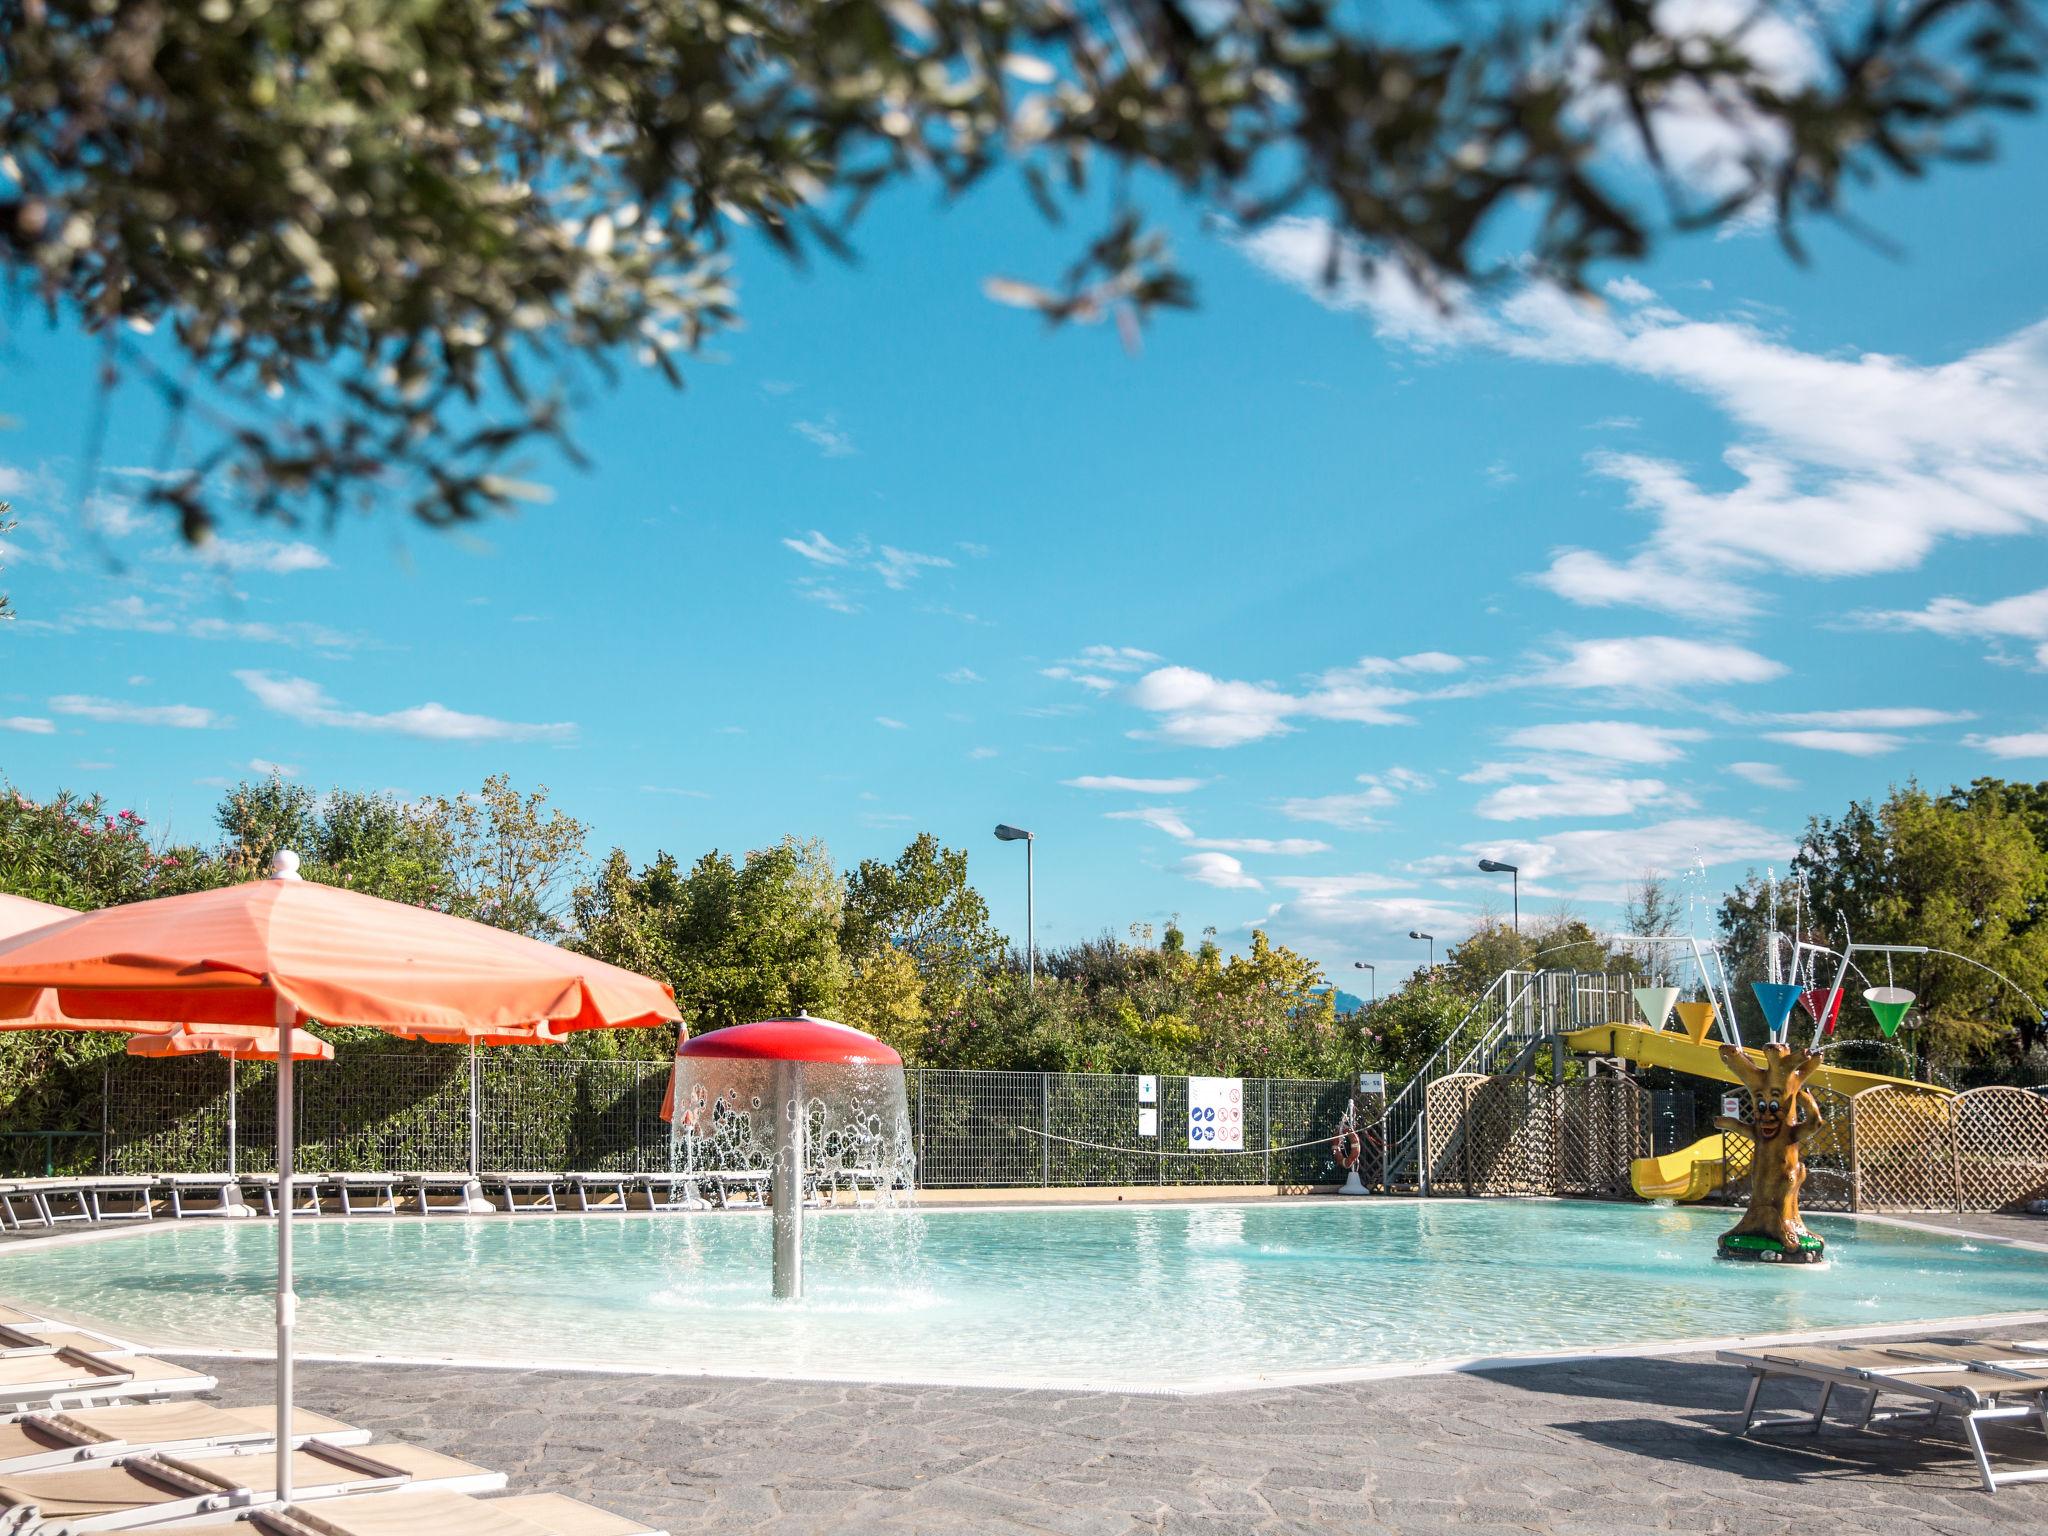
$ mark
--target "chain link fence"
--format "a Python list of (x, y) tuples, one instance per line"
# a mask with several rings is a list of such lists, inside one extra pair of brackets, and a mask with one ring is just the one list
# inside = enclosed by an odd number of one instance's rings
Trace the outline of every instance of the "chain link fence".
[[(997, 1188), (1196, 1184), (1311, 1186), (1341, 1180), (1329, 1146), (1349, 1096), (1346, 1083), (1330, 1080), (1244, 1079), (1243, 1152), (1188, 1152), (1188, 1080), (1184, 1077), (910, 1069), (905, 1078), (923, 1188)], [(667, 1062), (568, 1058), (532, 1051), (484, 1052), (472, 1064), (463, 1052), (349, 1053), (294, 1073), (298, 1167), (322, 1172), (456, 1172), (470, 1168), (473, 1094), (477, 1168), (488, 1171), (665, 1172), (671, 1168), (670, 1129), (659, 1115), (671, 1068)], [(116, 1173), (275, 1171), (275, 1066), (195, 1057), (169, 1060), (122, 1059), (107, 1068), (104, 1086), (104, 1168)], [(1376, 1096), (1360, 1100), (1360, 1123), (1371, 1124), (1381, 1110)], [(1360, 1177), (1376, 1183), (1375, 1149), (1368, 1146)], [(1140, 1134), (1143, 1110), (1151, 1110), (1151, 1134)]]

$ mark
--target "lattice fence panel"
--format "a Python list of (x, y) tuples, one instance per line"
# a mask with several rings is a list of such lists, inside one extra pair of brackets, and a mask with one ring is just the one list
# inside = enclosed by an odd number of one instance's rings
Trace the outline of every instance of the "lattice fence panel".
[(1558, 1194), (1616, 1196), (1630, 1192), (1630, 1162), (1648, 1153), (1648, 1120), (1644, 1093), (1633, 1080), (1619, 1075), (1606, 1074), (1555, 1085), (1555, 1190)]
[(2019, 1207), (2033, 1200), (2048, 1199), (2048, 1098), (2016, 1088), (1988, 1087), (1965, 1092), (1953, 1101), (1958, 1208), (1968, 1210), (1999, 1210)]
[(1852, 1117), (1849, 1097), (1827, 1088), (1816, 1087), (1811, 1089), (1823, 1119), (1820, 1130), (1800, 1148), (1807, 1175), (1799, 1193), (1802, 1211), (1849, 1211), (1855, 1209), (1855, 1184), (1852, 1157)]
[(1429, 1174), (1429, 1187), (1432, 1192), (1463, 1194), (1471, 1192), (1471, 1177), (1469, 1108), (1477, 1086), (1487, 1080), (1479, 1074), (1450, 1074), (1432, 1081), (1426, 1089), (1424, 1114), (1426, 1130), (1422, 1151)]
[(1883, 1085), (1859, 1092), (1848, 1102), (1848, 1137), (1854, 1169), (1856, 1208), (1869, 1210), (1909, 1210), (1956, 1209), (1957, 1192), (1951, 1104), (1947, 1097)]
[(1550, 1193), (1555, 1181), (1553, 1169), (1545, 1164), (1550, 1139), (1539, 1128), (1549, 1115), (1549, 1094), (1523, 1077), (1488, 1077), (1473, 1084), (1466, 1102), (1466, 1193), (1481, 1195), (1526, 1195)]

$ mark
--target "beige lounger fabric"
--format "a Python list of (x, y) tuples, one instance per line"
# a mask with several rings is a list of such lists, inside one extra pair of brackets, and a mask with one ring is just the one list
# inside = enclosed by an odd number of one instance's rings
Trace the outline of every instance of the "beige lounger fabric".
[(396, 1492), (345, 1497), (308, 1507), (262, 1512), (251, 1521), (266, 1536), (649, 1536), (651, 1528), (560, 1495), (545, 1494), (483, 1500), (464, 1495)]
[[(138, 1454), (153, 1447), (269, 1438), (275, 1427), (274, 1407), (223, 1409), (198, 1403), (165, 1401), (42, 1413), (0, 1426), (0, 1465), (21, 1457), (72, 1448), (112, 1445), (133, 1446)], [(306, 1411), (294, 1411), (294, 1435), (368, 1437), (344, 1422)]]

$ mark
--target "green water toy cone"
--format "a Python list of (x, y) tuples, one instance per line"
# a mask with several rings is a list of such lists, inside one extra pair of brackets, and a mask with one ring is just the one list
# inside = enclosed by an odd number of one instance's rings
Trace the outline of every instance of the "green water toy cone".
[(1903, 1022), (1916, 996), (1909, 989), (1887, 986), (1867, 990), (1863, 995), (1876, 1020), (1885, 1039), (1892, 1039)]
[(1783, 1041), (1788, 1031), (1791, 1012), (1799, 998), (1801, 989), (1797, 984), (1774, 982), (1753, 982), (1752, 990), (1763, 1013), (1772, 1039), (1776, 1041)]
[(1667, 1027), (1678, 995), (1678, 988), (1670, 986), (1643, 986), (1634, 988), (1632, 994), (1650, 1030), (1661, 1032)]

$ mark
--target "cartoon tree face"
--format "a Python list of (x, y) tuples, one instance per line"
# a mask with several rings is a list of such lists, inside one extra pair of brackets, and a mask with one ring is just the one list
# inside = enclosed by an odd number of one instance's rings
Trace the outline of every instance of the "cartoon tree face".
[(1764, 1047), (1760, 1064), (1742, 1049), (1724, 1043), (1719, 1052), (1722, 1061), (1749, 1092), (1755, 1111), (1747, 1122), (1720, 1116), (1716, 1123), (1725, 1132), (1750, 1136), (1755, 1143), (1750, 1204), (1741, 1221), (1723, 1239), (1753, 1234), (1773, 1239), (1785, 1253), (1799, 1253), (1808, 1234), (1800, 1215), (1797, 1195), (1806, 1175), (1799, 1148), (1821, 1130), (1819, 1106), (1805, 1085), (1823, 1063), (1819, 1053), (1774, 1042)]

